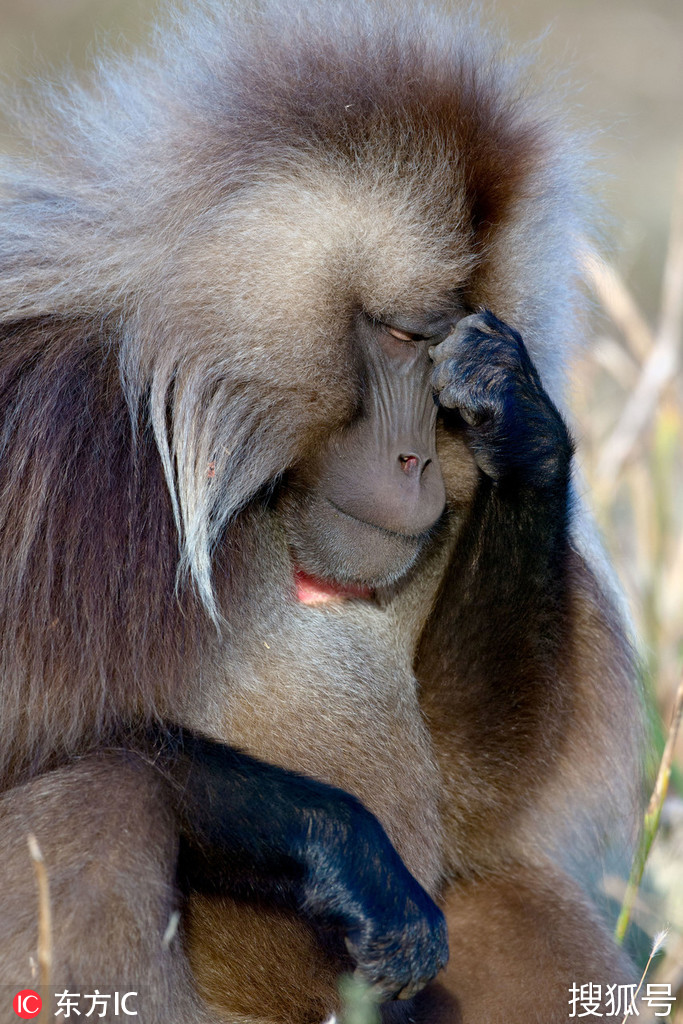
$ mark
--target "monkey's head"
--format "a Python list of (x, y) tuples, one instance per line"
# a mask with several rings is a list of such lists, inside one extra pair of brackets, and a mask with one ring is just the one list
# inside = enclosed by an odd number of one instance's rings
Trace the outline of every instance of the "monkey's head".
[[(81, 182), (81, 223), (66, 200), (41, 205), (40, 218), (52, 218), (58, 281), (45, 270), (44, 300), (17, 298), (16, 317), (60, 310), (103, 320), (120, 336), (120, 365), (130, 405), (150, 415), (180, 537), (180, 571), (192, 577), (206, 606), (213, 610), (212, 561), (230, 523), (253, 501), (277, 502), (296, 562), (310, 573), (371, 586), (401, 577), (417, 557), (453, 496), (455, 484), (431, 389), (429, 349), (461, 316), (485, 306), (520, 330), (549, 391), (557, 398), (562, 356), (575, 329), (565, 312), (577, 304), (570, 290), (574, 260), (575, 201), (574, 164), (558, 137), (558, 121), (526, 96), (515, 68), (487, 58), (488, 43), (480, 29), (421, 7), (364, 18), (335, 4), (295, 18), (268, 1), (239, 19), (210, 4), (169, 50), (167, 34), (152, 79), (106, 90), (106, 129), (85, 106), (64, 130), (67, 153), (55, 163), (53, 193), (61, 198), (67, 177)], [(104, 179), (100, 149), (108, 155)]]

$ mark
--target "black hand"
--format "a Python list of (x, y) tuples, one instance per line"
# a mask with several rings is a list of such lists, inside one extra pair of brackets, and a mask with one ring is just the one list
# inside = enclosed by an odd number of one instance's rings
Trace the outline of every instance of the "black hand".
[(495, 317), (491, 312), (487, 311), (462, 318), (444, 341), (431, 350), (434, 363), (433, 384), (441, 407), (458, 411), (467, 427), (468, 441), (479, 466), (491, 479), (544, 489), (566, 486), (573, 447), (567, 429), (558, 411), (546, 393), (519, 333)]
[(161, 741), (166, 749), (160, 760), (171, 779), (182, 837), (180, 865), (181, 882), (191, 889), (229, 893), (240, 897), (271, 900), (289, 906), (319, 922), (342, 927), (359, 975), (374, 987), (379, 998), (406, 997), (418, 991), (447, 963), (447, 933), (442, 913), (402, 863), (377, 819), (357, 800), (341, 790), (257, 760), (211, 740), (174, 729)]

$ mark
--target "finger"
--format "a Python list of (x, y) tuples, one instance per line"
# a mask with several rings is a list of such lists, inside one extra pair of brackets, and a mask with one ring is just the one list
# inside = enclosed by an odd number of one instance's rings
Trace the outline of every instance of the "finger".
[(437, 365), (446, 359), (456, 356), (466, 341), (471, 342), (475, 340), (472, 336), (476, 334), (476, 340), (490, 337), (491, 332), (487, 324), (484, 314), (476, 313), (467, 316), (458, 321), (451, 332), (439, 344), (432, 346), (429, 350), (430, 359)]
[(461, 406), (458, 409), (460, 415), (467, 425), (471, 427), (475, 427), (481, 424), (485, 416), (483, 413)]
[(472, 398), (475, 392), (486, 386), (487, 379), (490, 374), (490, 367), (478, 364), (469, 359), (464, 361), (453, 358), (436, 366), (432, 374), (432, 386), (439, 396), (439, 400), (443, 402), (443, 393), (452, 391), (463, 399), (463, 404), (469, 405), (476, 404), (471, 401), (467, 401), (467, 397)]

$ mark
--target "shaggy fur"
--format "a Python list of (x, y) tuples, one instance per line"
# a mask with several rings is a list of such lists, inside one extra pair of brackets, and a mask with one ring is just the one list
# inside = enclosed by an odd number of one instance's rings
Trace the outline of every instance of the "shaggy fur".
[[(45, 90), (19, 126), (32, 151), (4, 177), (0, 250), (0, 710), (5, 823), (0, 850), (12, 942), (0, 945), (1, 976), (22, 981), (36, 922), (16, 901), (32, 884), (18, 835), (32, 827), (44, 848), (55, 904), (55, 980), (97, 985), (130, 977), (146, 996), (149, 1022), (266, 1021), (315, 1023), (336, 1006), (336, 962), (312, 938), (303, 920), (195, 897), (169, 950), (160, 940), (175, 905), (173, 831), (149, 765), (103, 752), (155, 722), (178, 722), (350, 790), (377, 815), (409, 868), (433, 896), (446, 893), (454, 954), (445, 989), (434, 987), (405, 1011), (426, 1022), (550, 1024), (566, 1018), (563, 984), (626, 979), (630, 974), (566, 873), (596, 859), (609, 831), (630, 834), (638, 792), (639, 705), (627, 642), (607, 588), (587, 566), (577, 529), (560, 592), (548, 602), (543, 571), (509, 555), (504, 513), (492, 513), (467, 444), (439, 423), (438, 448), (447, 487), (449, 522), (404, 583), (387, 589), (377, 607), (354, 602), (335, 611), (301, 609), (291, 601), (291, 567), (276, 506), (288, 471), (316, 453), (357, 413), (363, 374), (351, 327), (360, 310), (373, 320), (434, 312), (455, 301), (465, 312), (486, 307), (519, 330), (547, 391), (561, 405), (565, 361), (581, 330), (575, 254), (584, 224), (580, 158), (558, 115), (526, 89), (527, 67), (505, 55), (472, 18), (451, 18), (418, 5), (308, 3), (295, 11), (268, 0), (250, 15), (202, 1), (158, 37), (152, 58), (100, 65), (93, 85)], [(102, 863), (101, 836), (126, 830), (127, 845), (113, 844), (104, 878), (83, 880)], [(473, 986), (457, 962), (485, 964), (490, 951), (495, 980)], [(516, 901), (523, 888), (540, 908), (533, 940)], [(559, 946), (537, 969), (527, 961), (548, 928)], [(100, 906), (109, 931), (94, 941), (87, 921)], [(546, 981), (534, 1018), (524, 999)], [(129, 926), (123, 930), (114, 909), (123, 899)], [(141, 826), (156, 812), (157, 830)]]

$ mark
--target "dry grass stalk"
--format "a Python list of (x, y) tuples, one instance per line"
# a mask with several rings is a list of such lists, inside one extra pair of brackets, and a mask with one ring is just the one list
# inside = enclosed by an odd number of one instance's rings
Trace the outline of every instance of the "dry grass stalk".
[(640, 373), (640, 365), (623, 345), (612, 337), (607, 336), (597, 339), (592, 348), (591, 353), (595, 363), (611, 375), (624, 391), (629, 391), (634, 387)]
[[(651, 421), (664, 390), (677, 373), (681, 362), (681, 338), (683, 322), (683, 161), (681, 161), (677, 184), (663, 283), (660, 324), (653, 344), (643, 364), (638, 382), (631, 393), (611, 434), (605, 442), (598, 462), (597, 475), (601, 484), (609, 490), (613, 489), (624, 465)], [(584, 261), (590, 280), (609, 313), (635, 348), (634, 338), (639, 338), (638, 344), (644, 343), (642, 332), (643, 319), (630, 296), (626, 304), (614, 303), (614, 292), (606, 281), (606, 272), (596, 271), (597, 260), (587, 256)]]
[(637, 987), (632, 995), (630, 1005), (627, 1009), (620, 1024), (626, 1024), (628, 1016), (639, 1015), (635, 1005), (635, 1001), (641, 989), (653, 958), (662, 947), (666, 940), (668, 935), (668, 928), (657, 934), (654, 938), (649, 957), (644, 969)]
[[(668, 943), (667, 955), (658, 967), (654, 975), (655, 982), (670, 985), (672, 993), (683, 993), (683, 939), (679, 936), (676, 941)], [(681, 1019), (679, 1014), (674, 1020)]]
[(654, 346), (655, 340), (652, 332), (621, 276), (616, 269), (608, 264), (591, 248), (587, 247), (582, 251), (581, 260), (587, 279), (609, 316), (622, 333), (631, 353), (640, 365), (647, 358)]
[(168, 949), (175, 938), (177, 934), (180, 921), (181, 915), (179, 910), (174, 910), (170, 915), (161, 943), (163, 949)]
[(674, 757), (674, 752), (679, 728), (683, 714), (683, 673), (677, 689), (672, 717), (653, 792), (645, 813), (643, 830), (640, 843), (635, 857), (615, 931), (615, 937), (619, 943), (623, 942), (630, 920), (633, 906), (641, 882), (645, 864), (658, 829), (663, 805), (667, 794)]
[(48, 879), (43, 857), (35, 835), (29, 832), (28, 839), (29, 852), (32, 860), (38, 888), (38, 960), (40, 976), (40, 985), (46, 993), (50, 984), (52, 965), (52, 933), (51, 910)]
[(662, 291), (660, 324), (658, 334), (662, 336), (670, 336), (680, 343), (681, 327), (683, 320), (683, 155), (679, 163), (674, 202), (668, 252), (665, 264)]

